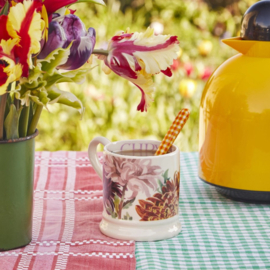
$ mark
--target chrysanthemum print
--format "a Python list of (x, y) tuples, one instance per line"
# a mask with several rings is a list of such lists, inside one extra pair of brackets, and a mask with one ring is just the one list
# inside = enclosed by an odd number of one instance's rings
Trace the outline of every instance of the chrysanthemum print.
[(103, 198), (104, 208), (107, 214), (116, 219), (129, 220), (136, 220), (145, 221), (166, 219), (172, 217), (178, 213), (179, 187), (180, 176), (179, 171), (173, 172), (174, 176), (170, 179), (169, 174), (169, 170), (163, 171), (160, 166), (154, 165), (152, 159), (131, 159), (117, 157), (109, 155), (104, 155), (103, 172), (103, 184), (104, 194)]
[(150, 197), (145, 200), (139, 200), (139, 205), (135, 206), (136, 211), (141, 218), (141, 221), (145, 221), (160, 220), (169, 218), (174, 216), (178, 214), (179, 194), (179, 183), (180, 179), (179, 172), (176, 171), (173, 179), (167, 180), (161, 189), (161, 192), (156, 193), (151, 197)]

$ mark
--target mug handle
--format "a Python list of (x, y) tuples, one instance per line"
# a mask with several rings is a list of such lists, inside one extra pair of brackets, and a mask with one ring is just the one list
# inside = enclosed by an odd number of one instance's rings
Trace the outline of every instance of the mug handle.
[(106, 145), (110, 143), (111, 143), (111, 141), (104, 137), (100, 136), (95, 138), (90, 142), (88, 149), (88, 156), (91, 163), (94, 169), (102, 181), (102, 166), (98, 159), (97, 154), (97, 147), (100, 143), (105, 146)]

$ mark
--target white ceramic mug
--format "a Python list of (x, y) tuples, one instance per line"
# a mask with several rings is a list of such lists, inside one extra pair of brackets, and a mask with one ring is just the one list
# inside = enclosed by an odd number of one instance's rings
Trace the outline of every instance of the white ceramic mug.
[[(96, 137), (89, 143), (88, 153), (91, 164), (99, 176), (103, 181), (103, 211), (102, 220), (100, 224), (100, 230), (104, 234), (117, 239), (143, 241), (149, 241), (165, 239), (177, 235), (181, 230), (181, 224), (179, 220), (179, 199), (180, 177), (180, 153), (178, 148), (174, 144), (171, 148), (170, 153), (158, 156), (134, 156), (119, 154), (122, 151), (129, 151), (140, 150), (142, 154), (147, 150), (156, 150), (161, 142), (150, 140), (128, 140), (115, 142), (111, 142), (107, 139), (103, 137)], [(99, 161), (97, 157), (97, 148), (98, 144), (104, 144), (103, 165)]]

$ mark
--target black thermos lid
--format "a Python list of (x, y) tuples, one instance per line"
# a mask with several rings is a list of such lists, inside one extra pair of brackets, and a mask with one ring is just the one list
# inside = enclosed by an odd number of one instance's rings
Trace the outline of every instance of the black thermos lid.
[(265, 1), (260, 1), (252, 5), (245, 13), (242, 20), (241, 32), (240, 35), (242, 39), (249, 40), (270, 41), (270, 1), (268, 0), (263, 0)]

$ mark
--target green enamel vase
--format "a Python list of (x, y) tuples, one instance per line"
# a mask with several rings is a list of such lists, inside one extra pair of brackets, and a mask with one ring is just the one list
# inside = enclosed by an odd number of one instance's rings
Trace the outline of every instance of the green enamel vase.
[(39, 132), (37, 130), (33, 135), (26, 137), (12, 140), (0, 141), (0, 251), (15, 249), (29, 244), (32, 238), (32, 219), (33, 197), (34, 166), (35, 158), (35, 138)]

